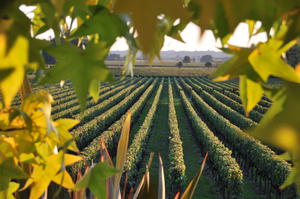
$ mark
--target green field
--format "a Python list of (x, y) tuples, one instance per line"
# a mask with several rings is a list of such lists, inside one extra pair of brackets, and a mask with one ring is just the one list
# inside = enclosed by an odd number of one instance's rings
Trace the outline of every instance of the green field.
[[(71, 84), (67, 82), (62, 88), (58, 84), (45, 87), (53, 96), (55, 100), (52, 105), (52, 119), (67, 118), (75, 118), (80, 119), (80, 123), (71, 130), (79, 148), (88, 161), (83, 164), (77, 165), (76, 169), (80, 168), (84, 169), (89, 163), (99, 161), (99, 139), (104, 140), (113, 159), (116, 153), (117, 143), (125, 116), (130, 111), (132, 115), (132, 127), (129, 142), (129, 146), (125, 170), (128, 174), (129, 184), (134, 188), (145, 171), (145, 166), (149, 159), (150, 152), (155, 152), (154, 159), (150, 170), (152, 182), (156, 182), (158, 173), (158, 161), (157, 154), (160, 153), (163, 158), (167, 191), (168, 196), (173, 196), (178, 191), (182, 191), (195, 174), (201, 163), (206, 152), (208, 152), (208, 160), (204, 173), (196, 190), (195, 198), (211, 199), (224, 198), (266, 199), (273, 198), (296, 198), (294, 188), (289, 188), (283, 191), (278, 189), (291, 170), (291, 165), (277, 157), (274, 151), (248, 135), (243, 131), (255, 127), (272, 103), (268, 98), (263, 98), (250, 114), (246, 118), (239, 96), (239, 84), (235, 81), (217, 83), (204, 76), (183, 77), (136, 77), (119, 80), (112, 84), (104, 83), (101, 88), (99, 101), (95, 102), (89, 97), (87, 108), (84, 113), (80, 114), (80, 107)], [(18, 99), (16, 99), (14, 105), (18, 105)]]

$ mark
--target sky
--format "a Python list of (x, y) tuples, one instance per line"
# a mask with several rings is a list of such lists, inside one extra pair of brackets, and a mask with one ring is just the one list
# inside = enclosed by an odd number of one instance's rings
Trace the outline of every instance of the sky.
[[(203, 35), (200, 38), (200, 28), (196, 25), (190, 22), (186, 27), (181, 33), (181, 35), (185, 43), (183, 43), (166, 36), (162, 51), (174, 50), (177, 51), (221, 51), (217, 48), (220, 47), (220, 42), (216, 41), (211, 31), (205, 31)], [(265, 42), (267, 37), (265, 33), (261, 33), (253, 37), (249, 41), (248, 25), (244, 23), (240, 23), (236, 29), (233, 35), (229, 41), (229, 45), (230, 44), (242, 47), (248, 47), (259, 42)], [(124, 38), (118, 38), (114, 44), (110, 50), (116, 51), (121, 50), (128, 50), (128, 47)], [(34, 7), (22, 6), (19, 8), (30, 18), (34, 17), (33, 16), (32, 10), (34, 10)], [(40, 39), (48, 39), (54, 35), (52, 30), (51, 30), (37, 36)], [(259, 28), (260, 24), (256, 23), (256, 28)]]

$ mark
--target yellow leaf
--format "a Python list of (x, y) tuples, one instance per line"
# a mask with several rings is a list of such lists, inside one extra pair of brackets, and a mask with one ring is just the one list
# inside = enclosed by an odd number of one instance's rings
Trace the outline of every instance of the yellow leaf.
[[(74, 140), (73, 136), (70, 134), (69, 129), (70, 129), (74, 126), (80, 122), (78, 120), (68, 119), (59, 119), (54, 122), (59, 135), (58, 135), (59, 137), (60, 145), (63, 146), (68, 142), (71, 142), (69, 143), (68, 144), (68, 149), (76, 152), (80, 152), (79, 151)], [(72, 140), (74, 141), (71, 141)]]
[(253, 109), (263, 96), (263, 89), (260, 83), (258, 82), (253, 81), (245, 76), (240, 76), (240, 97), (242, 101), (245, 111), (247, 114)]
[(82, 157), (74, 155), (66, 154), (64, 156), (64, 165), (67, 166), (71, 165), (77, 162), (82, 160)]
[(53, 180), (55, 183), (60, 185), (68, 189), (73, 189), (75, 185), (71, 177), (67, 171), (62, 171), (64, 172), (61, 172), (53, 178)]
[(282, 54), (287, 50), (294, 45), (296, 41), (291, 42), (282, 47), (283, 41), (280, 40), (270, 39), (267, 43), (263, 43), (258, 46), (258, 48), (253, 51), (249, 57), (249, 60), (253, 68), (266, 83), (270, 75), (282, 78), (282, 79), (293, 82), (300, 83), (300, 75), (289, 65), (282, 59)]
[(39, 108), (43, 109), (46, 115), (50, 117), (51, 113), (51, 104), (53, 101), (53, 99), (51, 95), (45, 90), (39, 90), (35, 93), (34, 93), (27, 97), (22, 105), (21, 109), (28, 115), (32, 117), (37, 111)]
[(0, 82), (0, 88), (2, 92), (3, 96), (4, 103), (6, 107), (9, 107), (12, 100), (15, 96), (20, 88), (23, 82), (24, 74), (25, 70), (25, 66), (28, 62), (28, 53), (29, 47), (28, 40), (24, 37), (20, 36), (17, 38), (7, 54), (6, 53), (6, 37), (4, 34), (0, 34), (0, 68), (1, 70), (10, 68), (14, 69), (7, 77)]
[[(25, 186), (32, 186), (31, 188), (30, 199), (38, 199), (45, 191), (49, 185), (51, 181), (59, 182), (57, 180), (61, 179), (60, 175), (57, 176), (57, 173), (61, 170), (63, 165), (66, 166), (74, 164), (76, 162), (81, 160), (82, 158), (78, 156), (68, 154), (64, 154), (62, 150), (58, 154), (54, 154), (48, 157), (47, 161), (45, 165), (38, 166), (34, 166), (34, 169), (32, 174), (27, 182)], [(66, 177), (66, 182), (62, 182), (64, 186), (71, 186), (70, 182), (69, 175), (67, 176), (63, 176)]]
[(29, 178), (29, 179), (25, 186), (27, 186), (31, 185), (30, 198), (31, 199), (39, 199), (41, 195), (45, 192), (50, 183), (52, 178), (54, 177), (57, 172), (58, 171), (54, 168), (50, 168), (47, 164), (45, 171), (43, 167), (44, 166), (38, 166), (34, 167), (34, 169), (33, 173), (31, 177), (32, 179)]
[(213, 79), (215, 81), (225, 81), (230, 79), (230, 75), (222, 75), (224, 76), (220, 76)]

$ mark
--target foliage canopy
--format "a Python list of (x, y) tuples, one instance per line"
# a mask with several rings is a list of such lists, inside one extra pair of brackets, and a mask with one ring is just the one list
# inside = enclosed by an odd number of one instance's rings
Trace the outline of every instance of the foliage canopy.
[[(113, 78), (103, 62), (117, 37), (125, 37), (129, 46), (129, 52), (125, 62), (125, 68), (132, 67), (138, 48), (151, 60), (158, 56), (166, 35), (181, 41), (180, 33), (190, 21), (199, 26), (202, 32), (207, 29), (212, 30), (215, 37), (222, 42), (222, 50), (234, 56), (220, 67), (214, 75), (216, 80), (226, 80), (240, 76), (240, 95), (247, 114), (264, 95), (268, 96), (274, 103), (253, 135), (288, 152), (290, 158), (293, 162), (294, 168), (284, 187), (296, 181), (300, 191), (300, 129), (298, 117), (299, 112), (300, 88), (299, 65), (294, 69), (282, 59), (282, 55), (299, 41), (300, 29), (300, 0), (244, 0), (242, 4), (239, 0), (137, 0), (5, 0), (0, 2), (0, 86), (2, 97), (0, 116), (0, 155), (0, 168), (10, 168), (4, 177), (0, 177), (0, 195), (11, 193), (20, 186), (11, 179), (27, 179), (25, 187), (31, 186), (31, 198), (39, 198), (52, 180), (66, 188), (75, 187), (64, 167), (81, 159), (79, 157), (65, 153), (66, 150), (77, 151), (76, 145), (67, 130), (77, 122), (72, 120), (64, 120), (52, 121), (50, 117), (51, 96), (42, 90), (25, 99), (23, 105), (17, 109), (10, 106), (18, 91), (26, 87), (26, 71), (34, 71), (42, 79), (41, 84), (70, 79), (74, 85), (80, 104), (84, 109), (88, 93), (96, 99), (99, 87), (98, 81), (109, 81)], [(248, 48), (233, 46), (227, 42), (240, 22), (248, 23), (250, 37), (263, 32), (267, 35), (267, 41)], [(41, 54), (43, 49), (58, 60), (57, 65), (49, 70), (45, 67)], [(52, 28), (57, 45), (49, 47), (49, 42), (37, 39), (36, 36)], [(284, 86), (280, 88), (270, 88), (267, 84), (270, 75), (282, 79)], [(18, 8), (22, 5), (35, 6), (34, 15), (32, 21)], [(84, 50), (71, 45), (70, 41), (76, 38), (82, 40), (88, 38), (89, 42)], [(28, 165), (32, 168), (32, 172), (25, 170)], [(48, 179), (40, 178), (45, 172)], [(78, 26), (73, 30), (75, 22)], [(259, 21), (261, 25), (257, 29)], [(101, 166), (109, 170), (107, 166)]]

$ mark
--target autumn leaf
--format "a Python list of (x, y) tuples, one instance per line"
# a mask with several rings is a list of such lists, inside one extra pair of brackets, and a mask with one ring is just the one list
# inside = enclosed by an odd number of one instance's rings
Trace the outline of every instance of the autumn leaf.
[(189, 17), (189, 13), (187, 11), (183, 6), (183, 1), (179, 0), (166, 0), (162, 1), (158, 0), (146, 0), (142, 1), (138, 0), (117, 0), (114, 6), (114, 11), (118, 13), (122, 13), (127, 14), (131, 17), (138, 34), (137, 38), (139, 42), (141, 50), (146, 54), (150, 54), (149, 53), (153, 47), (153, 45), (156, 41), (156, 33), (158, 21), (158, 16), (163, 14), (170, 17), (174, 19), (179, 19), (185, 20)]

